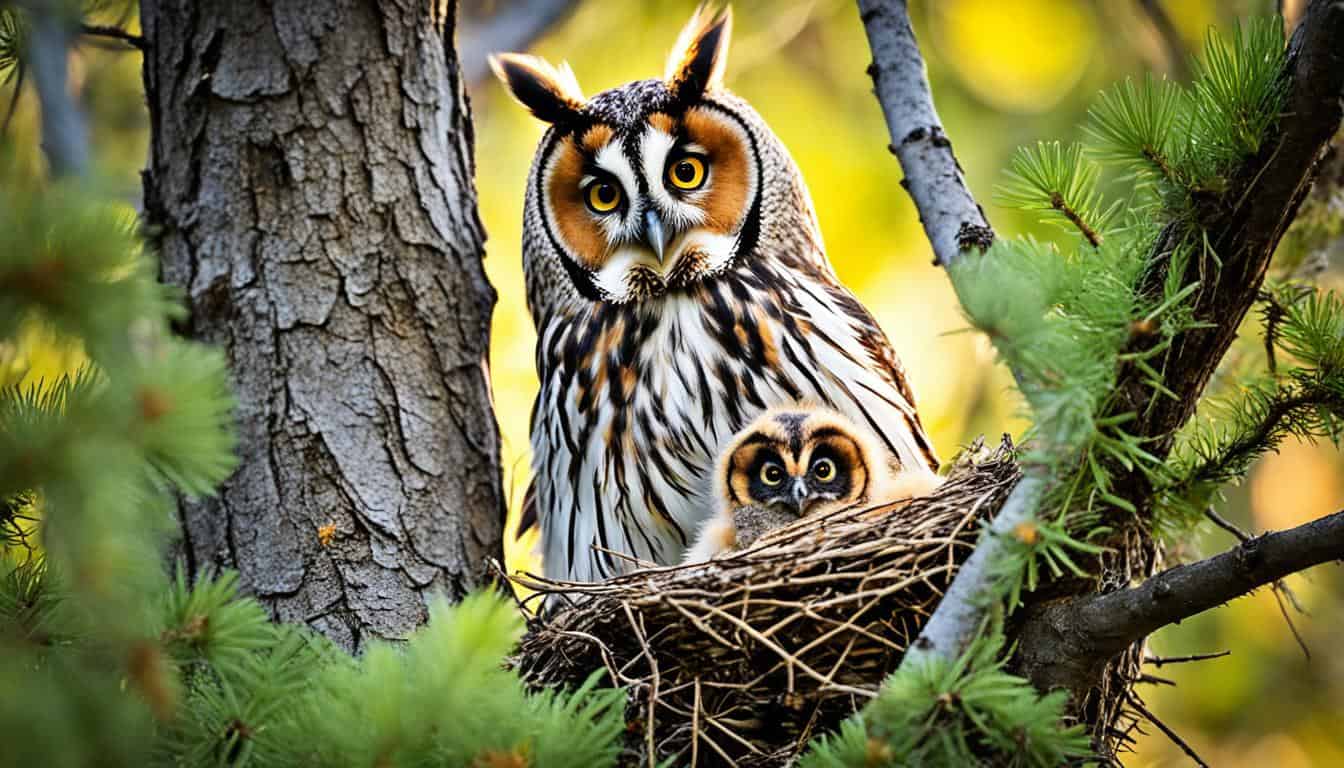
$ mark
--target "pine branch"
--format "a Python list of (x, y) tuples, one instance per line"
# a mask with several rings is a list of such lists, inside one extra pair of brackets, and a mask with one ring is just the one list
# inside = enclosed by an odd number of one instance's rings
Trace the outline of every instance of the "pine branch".
[[(1172, 448), (1177, 430), (1191, 418), (1203, 389), (1236, 336), (1237, 329), (1259, 293), (1273, 252), (1310, 188), (1322, 151), (1340, 126), (1344, 82), (1344, 51), (1337, 42), (1344, 37), (1344, 3), (1340, 0), (1312, 0), (1288, 48), (1287, 93), (1281, 119), (1253, 155), (1228, 174), (1228, 190), (1215, 201), (1198, 201), (1194, 215), (1208, 239), (1201, 240), (1207, 256), (1218, 260), (1216, 280), (1209, 280), (1207, 258), (1193, 258), (1182, 264), (1171, 256), (1191, 235), (1189, 222), (1172, 222), (1158, 239), (1139, 289), (1141, 296), (1160, 297), (1169, 281), (1182, 285), (1200, 284), (1191, 309), (1200, 323), (1177, 334), (1163, 355), (1162, 387), (1168, 395), (1154, 389), (1147, 373), (1134, 366), (1121, 371), (1110, 414), (1135, 413), (1141, 416), (1127, 428), (1135, 437), (1149, 441), (1148, 451), (1164, 459)], [(1153, 505), (1152, 482), (1143, 472), (1133, 471), (1117, 476), (1116, 487), (1144, 515)], [(1130, 353), (1141, 354), (1159, 341), (1155, 339), (1139, 339)]]
[(920, 49), (914, 35), (905, 0), (859, 0), (858, 5), (875, 61), (868, 70), (888, 125), (891, 151), (898, 157), (906, 177), (902, 183), (914, 202), (935, 255), (935, 263), (946, 266), (956, 263), (965, 250), (983, 251), (995, 241), (995, 233), (970, 192), (935, 109)]
[(1176, 623), (1316, 565), (1344, 559), (1344, 510), (1295, 528), (1252, 538), (1217, 556), (1166, 570), (1131, 588), (1103, 594), (1094, 594), (1037, 607), (1023, 624), (1019, 637), (1018, 661), (1026, 675), (1043, 689), (1061, 687), (1078, 692), (1093, 684), (1095, 667), (1165, 625)]
[(1239, 436), (1220, 449), (1219, 454), (1195, 466), (1190, 472), (1186, 483), (1221, 482), (1239, 475), (1253, 460), (1274, 447), (1287, 434), (1293, 431), (1291, 424), (1320, 409), (1344, 414), (1344, 395), (1330, 388), (1306, 386), (1283, 391), (1270, 402), (1263, 417), (1251, 432)]
[[(1192, 415), (1196, 401), (1258, 292), (1274, 248), (1309, 187), (1316, 157), (1340, 124), (1340, 95), (1344, 90), (1344, 53), (1333, 42), (1344, 37), (1344, 1), (1314, 0), (1289, 48), (1287, 116), (1252, 156), (1230, 171), (1227, 192), (1195, 211), (1196, 221), (1208, 235), (1213, 257), (1222, 261), (1219, 275), (1194, 295), (1194, 321), (1173, 338), (1157, 334), (1139, 335), (1118, 380), (1117, 395), (1103, 418), (1142, 414), (1125, 428), (1135, 441), (1145, 441), (1145, 454), (1161, 461), (1170, 451), (1175, 430)], [(876, 60), (871, 71), (897, 153), (939, 263), (953, 264), (966, 244), (958, 237), (984, 218), (970, 195), (937, 120), (905, 2), (860, 0), (859, 7)], [(1033, 518), (1036, 500), (1051, 480), (1035, 470), (1020, 482), (941, 602), (903, 661), (902, 667), (934, 658), (955, 659), (984, 621), (988, 608), (984, 595), (994, 584), (995, 564), (1006, 557), (1008, 533)], [(1177, 258), (1189, 235), (1191, 221), (1171, 223), (1157, 240), (1141, 283), (1141, 295), (1164, 305), (1163, 296), (1183, 296), (1206, 277), (1204, 258)], [(1146, 467), (1132, 466), (1113, 482), (1122, 503), (1145, 515), (1152, 507), (1154, 495)], [(1028, 621), (1020, 638), (1023, 656), (1039, 652), (1031, 643), (1044, 641), (1040, 622)], [(1112, 655), (1145, 632), (1078, 662), (1090, 672), (1096, 673)], [(1166, 343), (1164, 369), (1157, 371), (1144, 361)], [(1045, 690), (1050, 686), (1050, 670), (1042, 668), (1032, 680)], [(1219, 63), (1225, 75), (1236, 62), (1225, 57)], [(983, 245), (992, 242), (993, 232), (986, 227)]]

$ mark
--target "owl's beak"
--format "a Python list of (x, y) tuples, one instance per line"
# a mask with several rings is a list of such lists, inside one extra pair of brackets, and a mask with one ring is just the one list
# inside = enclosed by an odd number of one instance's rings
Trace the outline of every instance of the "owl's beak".
[(656, 255), (660, 265), (664, 262), (665, 250), (669, 240), (668, 233), (665, 229), (663, 223), (657, 213), (652, 210), (646, 210), (643, 220), (644, 224), (643, 236)]
[(788, 499), (793, 512), (797, 515), (801, 517), (803, 513), (803, 506), (808, 494), (808, 490), (802, 477), (796, 477), (789, 491)]

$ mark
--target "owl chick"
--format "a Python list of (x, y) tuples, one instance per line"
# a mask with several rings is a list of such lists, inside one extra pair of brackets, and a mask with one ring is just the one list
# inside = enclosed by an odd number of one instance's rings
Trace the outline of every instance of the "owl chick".
[(763, 533), (807, 515), (814, 515), (858, 505), (874, 505), (926, 495), (941, 483), (941, 478), (923, 471), (905, 472), (888, 460), (876, 436), (832, 409), (810, 405), (794, 405), (769, 409), (735, 436), (719, 457), (716, 473), (717, 512), (702, 524), (695, 542), (682, 562), (699, 563), (723, 552), (747, 546)]

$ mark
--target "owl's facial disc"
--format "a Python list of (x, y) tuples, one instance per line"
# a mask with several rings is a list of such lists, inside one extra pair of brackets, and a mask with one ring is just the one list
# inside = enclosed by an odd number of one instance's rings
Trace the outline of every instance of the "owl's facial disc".
[(599, 122), (581, 132), (559, 138), (544, 167), (542, 190), (547, 223), (564, 257), (587, 276), (602, 299), (620, 302), (652, 297), (692, 286), (727, 269), (736, 257), (741, 232), (756, 201), (757, 171), (748, 134), (734, 117), (709, 102), (686, 109), (678, 118), (656, 111), (623, 131)]

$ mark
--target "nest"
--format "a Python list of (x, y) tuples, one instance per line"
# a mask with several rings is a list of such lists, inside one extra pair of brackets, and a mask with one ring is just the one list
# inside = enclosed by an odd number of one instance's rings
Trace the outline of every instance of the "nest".
[(652, 764), (673, 755), (675, 764), (781, 765), (799, 753), (813, 736), (830, 730), (874, 696), (882, 680), (894, 670), (975, 543), (981, 523), (997, 511), (1019, 475), (1007, 442), (994, 451), (969, 450), (932, 496), (872, 509), (853, 508), (806, 518), (767, 533), (748, 548), (705, 564), (645, 569), (600, 583), (555, 582), (522, 575), (514, 580), (563, 606), (532, 620), (514, 663), (526, 681), (537, 686), (575, 685), (600, 668), (628, 691), (629, 763)]

